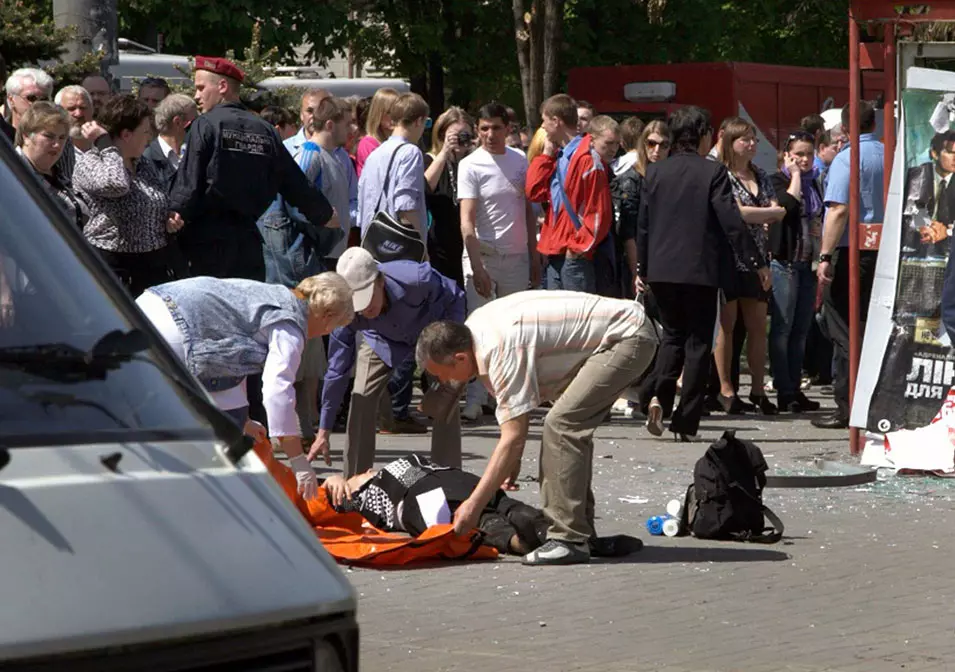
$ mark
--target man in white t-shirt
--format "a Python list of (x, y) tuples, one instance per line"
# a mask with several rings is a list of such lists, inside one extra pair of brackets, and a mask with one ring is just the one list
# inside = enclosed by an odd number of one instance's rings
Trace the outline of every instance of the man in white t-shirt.
[[(465, 246), (463, 266), (468, 312), (472, 312), (492, 300), (537, 286), (540, 280), (540, 267), (536, 251), (536, 222), (531, 205), (525, 197), (525, 184), (528, 162), (522, 153), (506, 146), (510, 119), (506, 106), (491, 102), (479, 110), (478, 129), (481, 147), (459, 162), (458, 195), (461, 211), (461, 228)], [(472, 383), (468, 389), (466, 406), (462, 413), (466, 420), (474, 421), (480, 417), (488, 395), (480, 383)]]

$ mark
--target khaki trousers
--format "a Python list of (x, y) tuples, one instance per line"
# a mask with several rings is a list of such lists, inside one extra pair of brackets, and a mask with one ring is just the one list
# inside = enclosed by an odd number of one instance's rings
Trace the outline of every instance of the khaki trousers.
[(315, 428), (319, 421), (318, 402), (320, 397), (319, 382), (324, 376), (327, 368), (327, 362), (324, 350), (324, 346), (321, 338), (307, 339), (294, 386), (296, 395), (296, 410), (303, 439), (309, 442), (315, 438)]
[[(347, 436), (344, 454), (344, 470), (346, 478), (364, 472), (373, 467), (375, 458), (376, 424), (381, 397), (385, 394), (392, 369), (384, 363), (366, 342), (362, 341), (358, 348), (354, 385), (347, 423)], [(449, 422), (435, 422), (432, 429), (431, 446), (431, 459), (438, 465), (461, 468), (461, 439), (459, 413), (452, 413)]]
[(545, 417), (541, 444), (540, 463), (540, 480), (543, 511), (554, 522), (548, 531), (548, 538), (574, 543), (582, 543), (595, 534), (594, 521), (594, 496), (592, 490), (593, 452), (593, 435), (616, 400), (650, 365), (658, 345), (656, 334), (649, 318), (635, 337), (621, 341), (608, 350), (594, 355), (588, 359)]

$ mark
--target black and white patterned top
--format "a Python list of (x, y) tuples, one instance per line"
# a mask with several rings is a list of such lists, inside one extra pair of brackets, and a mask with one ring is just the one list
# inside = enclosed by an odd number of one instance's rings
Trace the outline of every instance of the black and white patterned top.
[(404, 531), (404, 526), (401, 521), (400, 505), (412, 486), (430, 473), (448, 469), (431, 463), (426, 457), (411, 454), (387, 464), (372, 478), (338, 508), (341, 513), (357, 512), (378, 529), (385, 531)]
[(165, 247), (167, 243), (166, 225), (169, 213), (168, 202), (162, 179), (148, 162), (139, 162), (134, 174), (127, 170), (119, 150), (113, 146), (102, 150), (95, 147), (77, 158), (73, 176), (73, 186), (90, 204), (90, 218), (84, 229), (84, 235), (91, 244), (100, 249), (120, 253), (145, 253)]
[[(729, 172), (730, 180), (734, 196), (740, 205), (752, 207), (769, 207), (776, 196), (775, 190), (767, 173), (758, 167), (754, 165), (752, 166), (758, 187), (758, 194), (753, 194), (732, 171)], [(758, 248), (763, 261), (768, 265), (768, 237), (766, 229), (762, 223), (756, 224), (747, 223), (747, 227)], [(737, 255), (736, 260), (737, 271), (752, 272), (752, 268), (743, 263)]]

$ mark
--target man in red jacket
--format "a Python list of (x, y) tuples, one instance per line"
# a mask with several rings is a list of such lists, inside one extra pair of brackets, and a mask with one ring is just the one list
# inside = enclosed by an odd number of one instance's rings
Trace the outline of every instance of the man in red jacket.
[(526, 192), (529, 201), (549, 204), (537, 249), (546, 258), (546, 288), (595, 292), (596, 284), (593, 260), (596, 249), (606, 238), (612, 224), (612, 208), (606, 167), (594, 148), (590, 135), (577, 135), (577, 104), (569, 95), (558, 94), (545, 101), (541, 106), (542, 125), (547, 135), (544, 151), (530, 163), (527, 175)]

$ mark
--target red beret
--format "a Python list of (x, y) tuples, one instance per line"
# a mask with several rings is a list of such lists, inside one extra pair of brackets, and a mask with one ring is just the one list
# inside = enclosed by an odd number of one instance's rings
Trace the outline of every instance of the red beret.
[(244, 72), (228, 59), (216, 57), (195, 56), (195, 70), (205, 70), (223, 76), (229, 77), (241, 83), (244, 79)]

